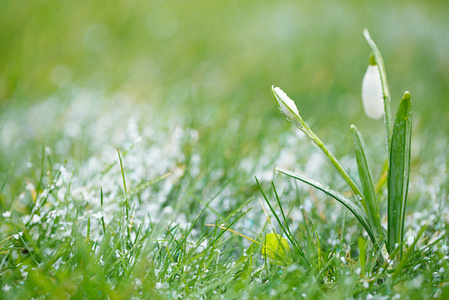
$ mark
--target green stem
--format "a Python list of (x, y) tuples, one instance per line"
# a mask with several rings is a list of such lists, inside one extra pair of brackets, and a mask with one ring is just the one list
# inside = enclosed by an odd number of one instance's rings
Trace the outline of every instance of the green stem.
[(365, 201), (363, 195), (360, 190), (351, 178), (343, 168), (338, 161), (329, 150), (326, 146), (320, 139), (307, 125), (299, 116), (296, 123), (295, 121), (294, 123), (298, 128), (308, 135), (323, 152), (340, 174), (350, 187), (362, 204), (366, 212), (366, 206)]
[(294, 103), (283, 91), (279, 96), (273, 87), (272, 88), (273, 95), (278, 105), (281, 110), (291, 122), (310, 137), (323, 152), (330, 161), (341, 175), (350, 187), (359, 200), (362, 204), (366, 212), (367, 210), (363, 194), (362, 194), (357, 186), (340, 164), (319, 138), (307, 125), (300, 116)]

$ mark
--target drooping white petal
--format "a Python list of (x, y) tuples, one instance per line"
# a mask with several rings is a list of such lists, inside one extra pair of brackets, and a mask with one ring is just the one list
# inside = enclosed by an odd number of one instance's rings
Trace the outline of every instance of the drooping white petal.
[(369, 118), (376, 119), (380, 119), (384, 114), (384, 107), (382, 91), (382, 85), (379, 72), (379, 69), (377, 65), (372, 65), (370, 64), (366, 72), (362, 82), (362, 99), (364, 110), (366, 114)]
[(292, 120), (292, 121), (298, 118), (300, 118), (298, 109), (297, 108), (293, 100), (289, 98), (287, 94), (281, 89), (277, 87), (272, 86), (272, 91), (275, 98), (281, 111), (286, 115), (288, 119)]

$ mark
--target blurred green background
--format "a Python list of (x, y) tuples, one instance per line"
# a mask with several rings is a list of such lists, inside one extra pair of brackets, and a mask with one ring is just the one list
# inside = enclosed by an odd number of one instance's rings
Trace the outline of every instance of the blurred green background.
[(192, 126), (197, 127), (202, 134), (228, 124), (229, 119), (236, 119), (242, 133), (250, 140), (264, 134), (269, 136), (289, 127), (275, 108), (269, 87), (273, 84), (282, 87), (297, 104), (301, 113), (321, 136), (327, 136), (329, 142), (340, 143), (342, 130), (348, 139), (348, 126), (352, 123), (361, 124), (361, 128), (381, 128), (381, 123), (365, 119), (361, 106), (360, 87), (370, 51), (362, 35), (363, 28), (367, 26), (384, 56), (392, 97), (392, 107), (395, 112), (404, 91), (410, 90), (414, 103), (415, 131), (423, 137), (423, 143), (446, 136), (449, 126), (449, 1), (263, 1), (259, 0), (237, 1), (146, 1), (138, 0), (116, 1), (89, 1), (43, 0), (22, 2), (2, 0), (0, 12), (0, 107), (5, 113), (11, 109), (21, 109), (44, 100), (59, 90), (72, 86), (104, 91), (107, 95), (122, 93), (131, 96), (132, 101), (146, 103), (165, 113), (190, 117)]
[[(289, 169), (317, 169), (309, 176), (344, 192), (329, 164), (321, 163), (321, 154), (305, 139), (296, 139), (294, 128), (277, 109), (270, 89), (271, 85), (280, 86), (296, 103), (303, 118), (348, 169), (351, 176), (357, 173), (349, 126), (354, 123), (364, 135), (374, 176), (379, 178), (386, 156), (383, 122), (368, 119), (363, 112), (361, 101), (361, 84), (371, 51), (362, 34), (367, 27), (383, 55), (391, 91), (394, 114), (405, 90), (411, 91), (413, 105), (413, 136), (411, 181), (407, 211), (423, 212), (430, 206), (437, 211), (437, 198), (443, 205), (447, 195), (449, 116), (449, 1), (277, 0), (112, 0), (108, 1), (88, 0), (0, 0), (0, 202), (6, 210), (27, 214), (35, 203), (27, 191), (30, 183), (39, 188), (45, 173), (66, 160), (67, 171), (75, 173), (73, 186), (81, 186), (85, 203), (103, 187), (121, 187), (116, 148), (122, 152), (129, 188), (171, 171), (181, 171), (183, 178), (155, 187), (155, 192), (142, 197), (152, 212), (173, 206), (175, 219), (192, 221), (204, 206), (189, 196), (196, 195), (205, 202), (219, 196), (215, 202), (217, 211), (226, 215), (251, 198), (261, 196), (253, 176), (265, 173), (265, 184), (270, 180), (276, 159), (287, 161)], [(323, 241), (348, 225), (329, 202), (321, 202), (319, 210), (330, 211), (327, 226), (317, 226)], [(156, 148), (165, 155), (169, 147), (177, 149), (164, 164), (158, 156), (150, 157)], [(169, 143), (177, 133), (186, 134), (186, 142)], [(144, 137), (142, 143), (134, 148), (131, 132)], [(259, 220), (262, 214), (253, 210), (254, 216), (247, 214), (242, 220)], [(302, 199), (294, 189), (282, 199)], [(24, 276), (22, 265), (10, 269)], [(65, 195), (54, 198), (69, 199), (70, 184)], [(419, 274), (417, 289), (425, 278)], [(192, 172), (195, 157), (198, 171)], [(380, 202), (382, 216), (386, 202)], [(140, 192), (132, 201), (141, 201)], [(441, 278), (434, 275), (435, 283)]]

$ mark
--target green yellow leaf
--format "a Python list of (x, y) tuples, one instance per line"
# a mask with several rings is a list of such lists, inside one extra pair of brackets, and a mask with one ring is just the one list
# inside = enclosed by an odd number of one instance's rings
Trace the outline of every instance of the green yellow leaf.
[(261, 251), (264, 257), (265, 258), (270, 257), (268, 258), (280, 260), (278, 259), (284, 259), (289, 252), (290, 250), (287, 240), (280, 235), (275, 233), (268, 233), (265, 237), (264, 243)]

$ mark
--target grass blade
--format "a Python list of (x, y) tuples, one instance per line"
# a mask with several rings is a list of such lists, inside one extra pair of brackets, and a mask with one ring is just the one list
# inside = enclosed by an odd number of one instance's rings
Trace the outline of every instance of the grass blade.
[(363, 237), (359, 237), (358, 240), (359, 256), (359, 260), (361, 271), (361, 275), (362, 277), (365, 271), (366, 261), (366, 252), (367, 248), (365, 239)]
[(420, 230), (417, 235), (412, 244), (404, 255), (404, 256), (401, 260), (393, 273), (391, 277), (395, 281), (401, 273), (401, 272), (404, 268), (409, 260), (411, 254), (415, 253), (415, 247), (418, 241), (421, 237), (427, 227), (428, 224), (425, 224)]
[(289, 227), (287, 223), (287, 219), (284, 213), (284, 211), (282, 207), (280, 199), (273, 181), (271, 181), (272, 186), (278, 205), (280, 210), (283, 217), (283, 227), (288, 231), (284, 233), (290, 236), (297, 246), (298, 244), (299, 246), (298, 242), (294, 236), (291, 232)]
[(366, 207), (365, 205), (368, 218), (370, 225), (374, 232), (376, 238), (377, 240), (381, 234), (382, 236), (382, 231), (378, 207), (376, 196), (371, 173), (369, 165), (366, 157), (365, 150), (364, 142), (362, 137), (360, 133), (357, 129), (355, 125), (351, 125), (351, 129), (352, 133), (354, 148), (358, 167), (359, 176), (362, 186)]
[(333, 190), (328, 187), (326, 187), (319, 183), (300, 174), (282, 169), (276, 168), (277, 171), (286, 175), (290, 177), (294, 178), (310, 185), (332, 197), (342, 204), (352, 212), (356, 217), (365, 229), (373, 242), (373, 243), (377, 242), (375, 236), (368, 222), (366, 213), (362, 210), (353, 202), (338, 192)]
[(394, 249), (396, 244), (402, 243), (403, 237), (403, 227), (408, 189), (410, 170), (411, 135), (412, 119), (412, 111), (411, 98), (409, 93), (405, 92), (397, 112), (395, 120), (391, 144), (390, 163), (388, 177), (388, 231), (387, 248), (390, 254)]
[(125, 199), (125, 210), (126, 220), (128, 220), (129, 206), (128, 199), (128, 195), (126, 183), (124, 170), (122, 160), (119, 149), (117, 149), (117, 151), (120, 163), (121, 173), (123, 182)]
[(168, 172), (168, 173), (162, 175), (158, 177), (152, 179), (148, 181), (142, 183), (133, 188), (129, 191), (128, 196), (131, 196), (137, 194), (150, 187), (162, 181), (172, 175), (172, 172)]
[(258, 180), (256, 176), (255, 179), (260, 190), (266, 202), (278, 223), (281, 228), (282, 231), (287, 237), (291, 243), (297, 250), (302, 260), (305, 264), (310, 266), (310, 262), (307, 259), (304, 252), (293, 239), (293, 235), (290, 235), (288, 231), (285, 228), (276, 213), (273, 207), (269, 201)]

